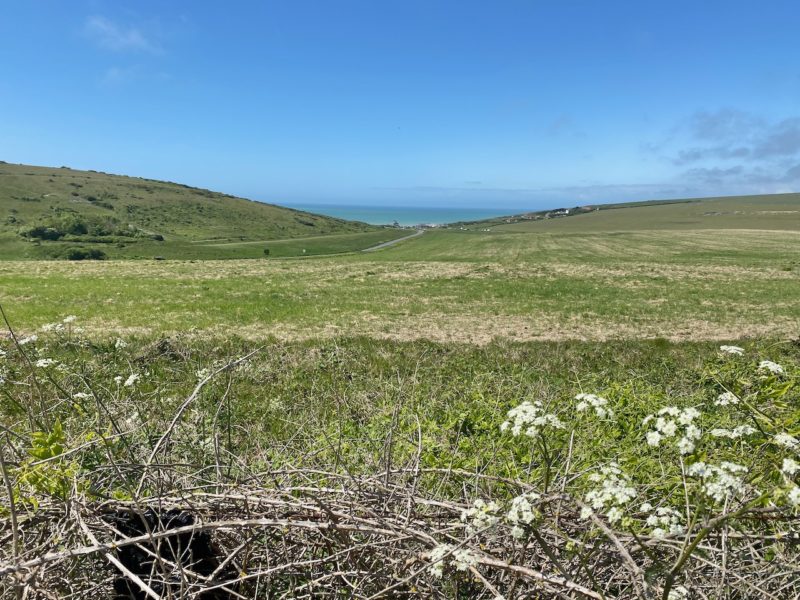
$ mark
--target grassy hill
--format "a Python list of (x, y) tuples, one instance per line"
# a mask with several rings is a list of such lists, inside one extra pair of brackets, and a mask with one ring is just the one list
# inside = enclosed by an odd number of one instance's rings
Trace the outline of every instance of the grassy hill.
[(800, 194), (786, 194), (756, 195), (611, 204), (569, 208), (570, 214), (566, 216), (556, 215), (554, 210), (499, 218), (463, 225), (468, 229), (490, 228), (494, 231), (534, 232), (539, 231), (576, 232), (663, 230), (740, 229), (786, 230), (800, 230)]
[[(264, 256), (264, 249), (274, 241), (298, 238), (314, 238), (308, 245), (317, 253), (358, 249), (391, 239), (399, 234), (365, 224), (312, 214), (174, 183), (88, 171), (0, 163), (0, 258), (64, 258), (77, 252), (101, 252), (109, 258), (129, 258), (162, 256), (166, 258), (216, 258)], [(264, 245), (222, 246), (226, 242), (262, 242)], [(334, 236), (332, 248), (327, 248), (322, 236)], [(278, 242), (274, 248), (285, 254), (286, 243)], [(302, 243), (296, 253), (305, 255)]]

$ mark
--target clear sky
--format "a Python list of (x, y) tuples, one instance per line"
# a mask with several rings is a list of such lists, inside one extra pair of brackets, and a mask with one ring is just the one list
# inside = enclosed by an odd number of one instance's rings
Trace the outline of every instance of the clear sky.
[(800, 188), (800, 4), (795, 0), (534, 1), (490, 0), (298, 0), (245, 2), (84, 0), (4, 2), (0, 16), (0, 159), (16, 163), (74, 167), (176, 181), (268, 201), (533, 208), (594, 202), (741, 193), (796, 191)]

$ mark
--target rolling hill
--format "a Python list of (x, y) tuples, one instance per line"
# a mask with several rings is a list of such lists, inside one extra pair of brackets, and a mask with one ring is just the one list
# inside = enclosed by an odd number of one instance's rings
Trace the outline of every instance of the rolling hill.
[[(493, 231), (518, 232), (591, 232), (661, 230), (750, 229), (791, 231), (800, 229), (800, 193), (719, 197), (596, 205), (502, 217), (474, 223), (462, 224), (468, 229), (480, 229), (489, 228)], [(568, 215), (563, 214), (563, 210), (570, 210)]]
[[(201, 258), (243, 256), (234, 250), (221, 251), (219, 244), (230, 242), (276, 241), (281, 248), (280, 240), (336, 236), (338, 246), (368, 246), (392, 237), (393, 233), (365, 224), (317, 215), (170, 182), (107, 174), (101, 172), (0, 163), (0, 258), (62, 258), (82, 252), (87, 256), (134, 257)], [(255, 255), (264, 255), (263, 246), (249, 249)]]

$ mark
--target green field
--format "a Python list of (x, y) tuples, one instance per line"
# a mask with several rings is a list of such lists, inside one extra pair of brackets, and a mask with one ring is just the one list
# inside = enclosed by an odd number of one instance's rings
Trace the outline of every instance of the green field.
[[(586, 212), (573, 208), (570, 216), (532, 220), (519, 217), (506, 217), (468, 224), (469, 229), (481, 229), (489, 227), (497, 231), (535, 232), (542, 231), (572, 233), (610, 231), (744, 229), (785, 230), (800, 231), (800, 194), (776, 194), (761, 196), (741, 196), (679, 200), (664, 202), (643, 202), (623, 204), (611, 204), (588, 207)], [(547, 213), (533, 213), (541, 217)]]
[[(696, 204), (641, 205), (531, 223), (438, 229), (371, 253), (356, 251), (405, 232), (378, 230), (286, 239), (181, 241), (167, 260), (0, 261), (0, 302), (15, 333), (0, 337), (0, 420), (8, 450), (0, 499), (0, 525), (21, 538), (0, 548), (0, 573), (41, 573), (35, 583), (54, 597), (79, 597), (87, 588), (109, 594), (111, 570), (88, 535), (119, 541), (107, 522), (108, 512), (175, 506), (198, 515), (236, 568), (223, 576), (245, 598), (293, 597), (299, 585), (357, 590), (352, 597), (510, 598), (514, 597), (688, 600), (681, 590), (701, 590), (706, 598), (795, 597), (800, 591), (796, 535), (800, 501), (800, 335), (800, 229), (795, 218), (796, 200), (783, 196), (698, 202), (728, 215), (698, 216)], [(11, 598), (18, 586), (9, 577), (0, 581), (0, 593)], [(209, 584), (189, 570), (181, 576), (199, 588)], [(179, 260), (188, 249), (215, 260)], [(521, 503), (532, 508), (523, 518), (513, 509)], [(578, 401), (587, 393), (602, 411)]]
[(423, 339), (483, 343), (495, 339), (526, 340), (664, 338), (675, 340), (729, 339), (743, 337), (797, 335), (800, 318), (800, 234), (789, 231), (691, 231), (580, 234), (432, 232), (375, 253), (292, 260), (206, 261), (0, 262), (0, 300), (20, 327), (29, 331), (64, 314), (77, 314), (88, 331), (107, 336), (130, 332), (149, 336), (190, 331), (197, 335), (239, 335), (249, 339), (308, 339), (358, 335), (403, 340)]

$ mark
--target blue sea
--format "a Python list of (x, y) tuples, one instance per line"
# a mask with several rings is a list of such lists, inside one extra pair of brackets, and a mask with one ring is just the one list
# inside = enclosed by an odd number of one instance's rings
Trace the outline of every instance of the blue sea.
[(397, 223), (403, 226), (423, 224), (434, 224), (438, 225), (462, 221), (472, 221), (506, 215), (519, 214), (525, 210), (506, 208), (491, 208), (419, 207), (366, 206), (352, 205), (302, 203), (304, 204), (284, 204), (291, 208), (348, 220), (360, 221), (376, 225)]

